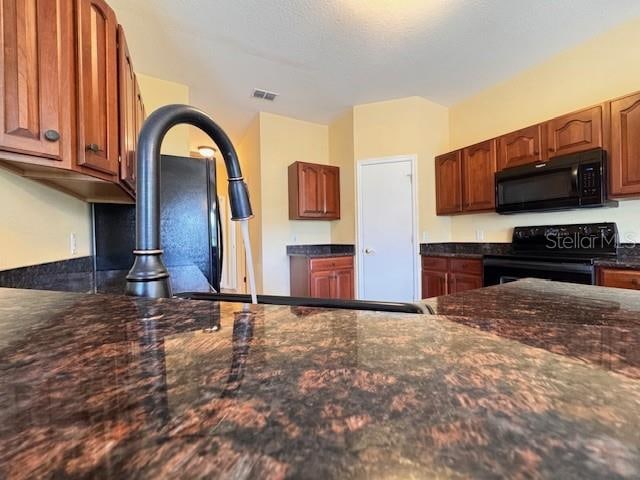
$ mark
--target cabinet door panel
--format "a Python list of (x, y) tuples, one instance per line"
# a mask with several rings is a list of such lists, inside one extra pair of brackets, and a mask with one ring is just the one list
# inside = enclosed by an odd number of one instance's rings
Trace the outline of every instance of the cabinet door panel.
[(317, 298), (331, 298), (333, 289), (332, 286), (334, 273), (331, 271), (324, 271), (320, 272), (310, 272), (310, 296)]
[(602, 106), (597, 106), (591, 108), (559, 117), (549, 121), (547, 125), (548, 135), (548, 148), (549, 156), (555, 156), (587, 150), (603, 146), (603, 110)]
[(542, 129), (541, 125), (535, 125), (533, 126), (524, 128), (514, 132), (504, 135), (498, 139), (498, 169), (501, 170), (518, 166), (542, 161)]
[(319, 167), (315, 165), (305, 164), (301, 164), (299, 174), (299, 185), (300, 191), (299, 195), (300, 209), (300, 214), (304, 216), (321, 216), (324, 211), (324, 203), (322, 197), (322, 174)]
[(491, 210), (495, 208), (495, 187), (496, 155), (495, 140), (489, 140), (464, 149), (463, 154), (463, 211), (476, 211)]
[(120, 179), (129, 190), (135, 191), (135, 167), (136, 161), (137, 119), (138, 101), (136, 87), (136, 81), (133, 67), (124, 32), (121, 25), (118, 29), (118, 85), (120, 132)]
[(483, 284), (481, 276), (460, 274), (458, 273), (451, 274), (450, 291), (452, 293), (460, 293), (465, 291), (477, 289), (482, 288)]
[(610, 160), (611, 194), (620, 196), (640, 194), (640, 92), (611, 102), (611, 156)]
[(422, 298), (429, 298), (447, 295), (448, 293), (448, 273), (432, 271), (422, 271)]
[(323, 168), (321, 173), (322, 177), (322, 183), (323, 189), (322, 193), (324, 206), (324, 217), (328, 219), (340, 219), (340, 199), (339, 190), (340, 186), (339, 171), (338, 167), (328, 167)]
[(77, 0), (78, 34), (78, 128), (79, 140), (78, 165), (109, 174), (118, 174), (118, 128), (117, 105), (117, 68), (116, 35), (117, 25), (114, 12), (103, 0)]
[(438, 215), (457, 213), (462, 212), (462, 170), (461, 151), (457, 151), (438, 156), (435, 160), (436, 176), (436, 209)]
[(354, 298), (354, 283), (353, 279), (354, 275), (353, 269), (343, 269), (339, 270), (336, 270), (334, 274), (335, 288), (335, 295), (333, 298), (349, 300)]
[(71, 6), (64, 0), (37, 1), (33, 0), (0, 0), (0, 29), (2, 37), (2, 46), (0, 50), (0, 64), (2, 68), (0, 75), (0, 148), (7, 150), (62, 160), (64, 147), (71, 147), (71, 118), (68, 114), (73, 105), (72, 96), (73, 86), (69, 75), (72, 67), (71, 40)]

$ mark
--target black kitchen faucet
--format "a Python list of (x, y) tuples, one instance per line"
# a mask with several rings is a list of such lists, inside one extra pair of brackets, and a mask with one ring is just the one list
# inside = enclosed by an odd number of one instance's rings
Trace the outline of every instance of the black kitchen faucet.
[(162, 253), (160, 237), (160, 151), (163, 139), (171, 128), (179, 124), (190, 124), (203, 130), (217, 145), (224, 159), (229, 181), (229, 196), (233, 221), (248, 220), (252, 213), (247, 186), (243, 179), (236, 151), (226, 133), (205, 113), (193, 107), (185, 105), (169, 105), (159, 108), (146, 119), (139, 137), (137, 155), (136, 240), (134, 264), (128, 274), (126, 293), (132, 296), (162, 298), (172, 296), (168, 271), (162, 259)]

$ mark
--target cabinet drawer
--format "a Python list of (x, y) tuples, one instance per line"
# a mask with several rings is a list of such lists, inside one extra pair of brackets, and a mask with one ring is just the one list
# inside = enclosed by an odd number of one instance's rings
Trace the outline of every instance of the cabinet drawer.
[(422, 268), (425, 270), (431, 270), (447, 272), (449, 266), (447, 258), (440, 257), (422, 256)]
[(629, 289), (640, 290), (640, 271), (634, 270), (627, 270), (603, 268), (599, 270), (599, 285), (609, 287)]
[(451, 259), (451, 271), (470, 275), (482, 275), (483, 269), (482, 261), (475, 259)]
[(345, 256), (341, 257), (337, 257), (315, 258), (310, 259), (310, 270), (313, 272), (327, 270), (331, 270), (349, 268), (353, 268), (353, 257), (349, 256)]

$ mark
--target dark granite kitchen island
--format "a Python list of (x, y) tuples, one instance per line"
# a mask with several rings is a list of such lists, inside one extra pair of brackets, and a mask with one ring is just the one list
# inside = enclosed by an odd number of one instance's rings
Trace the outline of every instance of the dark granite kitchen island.
[[(458, 310), (453, 317), (379, 313), (268, 306), (251, 307), (249, 314), (238, 304), (169, 300), (151, 300), (112, 296), (0, 289), (0, 478), (216, 478), (422, 478), (426, 477), (633, 478), (640, 476), (640, 381), (633, 371), (609, 366), (556, 349), (529, 345), (502, 332), (485, 331)], [(637, 349), (640, 296), (619, 298), (617, 289), (607, 291), (618, 305), (620, 323), (629, 334), (618, 339), (629, 351)], [(514, 331), (538, 323), (531, 336), (553, 324), (551, 316), (523, 321), (528, 312), (511, 303), (500, 316), (511, 320)], [(565, 344), (584, 327), (584, 320), (572, 322), (569, 313), (557, 318), (564, 326)], [(617, 316), (608, 304), (603, 302), (606, 323), (615, 324)], [(520, 286), (523, 298), (542, 286), (524, 282)], [(589, 316), (598, 316), (584, 286)], [(582, 307), (578, 302), (570, 307), (579, 315)]]

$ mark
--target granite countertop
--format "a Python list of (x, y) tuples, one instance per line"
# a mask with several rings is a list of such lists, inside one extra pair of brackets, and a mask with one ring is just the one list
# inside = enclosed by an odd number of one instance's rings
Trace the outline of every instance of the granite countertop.
[(355, 246), (347, 244), (316, 244), (312, 245), (289, 245), (286, 247), (288, 256), (297, 256), (319, 258), (324, 257), (355, 256)]
[(583, 361), (634, 379), (640, 380), (640, 320), (640, 293), (636, 291), (563, 283), (534, 279), (526, 279), (515, 282), (426, 300), (436, 314), (446, 316), (449, 320), (529, 345)]
[[(94, 270), (94, 257), (81, 257), (81, 258), (59, 261), (0, 271), (0, 287), (90, 293), (124, 294), (126, 283), (126, 279), (129, 269), (111, 270)], [(196, 265), (169, 265), (169, 270), (171, 274), (170, 278), (173, 292), (209, 292), (213, 290), (206, 277)]]
[[(251, 306), (248, 313), (241, 304), (131, 298), (120, 296), (0, 289), (0, 478), (68, 477), (135, 478), (350, 478), (481, 477), (638, 478), (640, 474), (640, 380), (633, 369), (609, 367), (556, 348), (536, 348), (506, 335), (508, 328), (545, 337), (547, 329), (561, 323), (557, 341), (578, 342), (589, 317), (593, 326), (621, 326), (616, 344), (630, 356), (637, 349), (640, 296), (630, 297), (618, 291), (579, 287), (562, 303), (553, 295), (547, 308), (530, 317), (528, 307), (515, 301), (500, 311), (500, 288), (513, 299), (556, 290), (553, 285), (524, 281), (517, 286), (494, 287), (478, 299), (513, 323), (504, 325), (504, 331), (484, 331), (459, 316), (483, 311), (477, 321), (492, 317), (477, 305), (450, 309), (455, 316), (431, 316), (272, 306)], [(446, 300), (437, 303), (446, 312)]]
[(433, 252), (425, 252), (420, 254), (424, 257), (439, 257), (446, 258), (477, 259), (481, 260), (484, 258), (484, 254), (480, 253), (470, 253), (448, 252), (439, 253)]
[[(487, 255), (506, 255), (513, 254), (510, 243), (477, 243), (454, 242), (450, 243), (426, 244), (420, 244), (420, 255), (425, 256), (429, 256), (453, 258), (466, 258), (481, 259)], [(596, 258), (593, 264), (599, 267), (605, 267), (625, 269), (640, 269), (640, 248), (636, 248), (635, 244), (623, 244), (619, 249), (616, 257), (612, 257)]]

